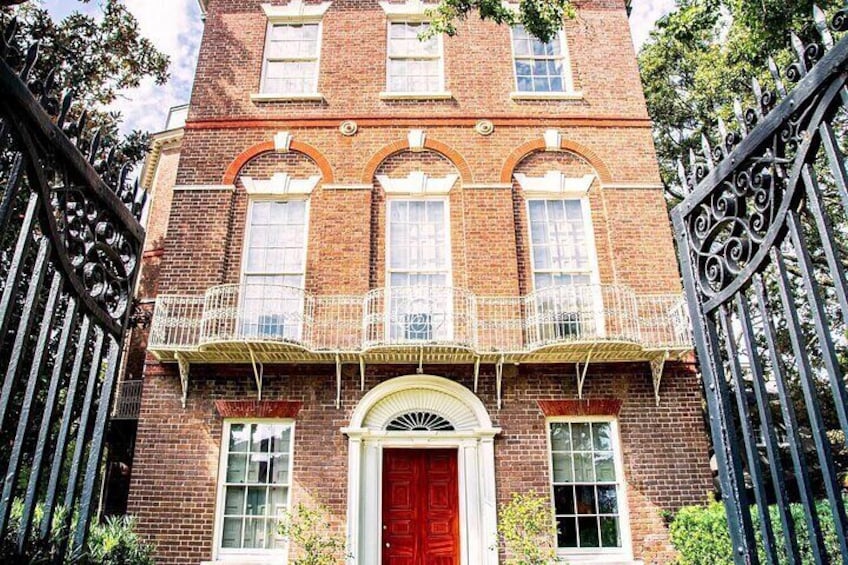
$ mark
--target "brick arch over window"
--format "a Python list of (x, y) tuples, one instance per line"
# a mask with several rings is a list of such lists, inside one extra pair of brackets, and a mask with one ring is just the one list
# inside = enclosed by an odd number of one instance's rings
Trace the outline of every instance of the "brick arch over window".
[[(262, 154), (275, 151), (274, 141), (269, 141), (254, 145), (244, 151), (235, 158), (227, 168), (222, 181), (223, 184), (234, 184), (242, 168), (252, 159)], [(323, 184), (330, 184), (334, 182), (334, 177), (332, 168), (329, 162), (323, 154), (311, 145), (292, 139), (289, 150), (301, 153), (311, 158), (321, 171)]]
[[(472, 179), (471, 170), (467, 163), (460, 153), (446, 144), (436, 140), (431, 139), (427, 137), (424, 144), (424, 148), (440, 154), (449, 160), (455, 167), (460, 177), (463, 184), (467, 184), (472, 183)], [(366, 184), (372, 183), (377, 170), (384, 161), (393, 155), (410, 149), (409, 144), (407, 140), (399, 140), (385, 146), (372, 156), (366, 164), (364, 170), (362, 177), (362, 182)]]
[[(542, 138), (529, 141), (516, 148), (507, 158), (502, 169), (500, 183), (511, 183), (513, 173), (519, 164), (531, 154), (546, 150), (545, 142)], [(573, 153), (587, 162), (595, 169), (602, 184), (612, 183), (612, 176), (607, 166), (594, 151), (577, 142), (562, 140), (560, 150)]]

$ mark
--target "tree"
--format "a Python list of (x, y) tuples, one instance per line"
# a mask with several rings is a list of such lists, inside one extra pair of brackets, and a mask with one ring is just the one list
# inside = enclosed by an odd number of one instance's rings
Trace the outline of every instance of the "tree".
[[(139, 86), (144, 78), (151, 77), (160, 85), (167, 81), (169, 59), (147, 39), (141, 36), (136, 18), (119, 0), (105, 0), (102, 5), (102, 17), (98, 18), (75, 11), (60, 22), (54, 21), (46, 10), (37, 4), (15, 0), (3, 0), (0, 4), (0, 27), (6, 28), (14, 17), (19, 31), (12, 39), (12, 45), (22, 57), (29, 44), (38, 41), (39, 53), (30, 77), (43, 80), (52, 70), (59, 89), (67, 89), (73, 92), (74, 105), (70, 114), (72, 118), (80, 115), (84, 109), (87, 113), (87, 122), (90, 126), (102, 129), (104, 145), (117, 147), (117, 160), (135, 165), (144, 158), (148, 145), (147, 133), (136, 131), (122, 137), (119, 132), (121, 113), (108, 111), (103, 108), (118, 99), (121, 90)], [(86, 4), (90, 0), (78, 0)], [(9, 6), (16, 3), (23, 5)]]
[(754, 104), (750, 81), (755, 77), (764, 85), (773, 85), (768, 69), (768, 57), (773, 56), (780, 68), (785, 67), (792, 59), (789, 36), (794, 31), (805, 43), (819, 38), (811, 17), (814, 3), (827, 11), (843, 7), (841, 0), (690, 0), (678, 0), (676, 9), (659, 20), (639, 56), (641, 75), (649, 113), (654, 123), (654, 135), (664, 183), (674, 196), (680, 196), (673, 188), (677, 183), (677, 160), (691, 148), (700, 147), (700, 133), (708, 133), (712, 139), (719, 116), (729, 123), (734, 121), (733, 102), (736, 98), (746, 106)]
[(514, 25), (519, 24), (523, 26), (533, 35), (546, 42), (552, 39), (561, 28), (564, 19), (573, 17), (575, 13), (571, 0), (521, 0), (517, 12), (500, 0), (441, 0), (437, 7), (431, 11), (431, 24), (426, 37), (443, 33), (453, 37), (457, 32), (455, 25), (458, 20), (463, 20), (471, 13), (478, 13), (482, 20), (491, 20), (498, 24)]

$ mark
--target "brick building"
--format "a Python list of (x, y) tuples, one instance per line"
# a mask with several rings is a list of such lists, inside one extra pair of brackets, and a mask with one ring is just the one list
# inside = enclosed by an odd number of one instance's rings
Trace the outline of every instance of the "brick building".
[(421, 1), (207, 0), (205, 29), (187, 122), (180, 132), (176, 178), (160, 175), (167, 204), (155, 203), (150, 224), (164, 234), (150, 288), (158, 295), (149, 337), (128, 507), (144, 535), (156, 544), (159, 563), (243, 562), (284, 563), (287, 547), (273, 531), (277, 516), (297, 503), (320, 506), (347, 541), (352, 564), (496, 564), (506, 556), (496, 539), (497, 508), (515, 493), (533, 490), (551, 499), (552, 536), (568, 562), (666, 562), (674, 558), (661, 512), (704, 500), (711, 484), (699, 386), (691, 364), (687, 328), (671, 236), (623, 0), (582, 0), (560, 35), (545, 45), (523, 31), (468, 18), (455, 36), (418, 41), (428, 21)]

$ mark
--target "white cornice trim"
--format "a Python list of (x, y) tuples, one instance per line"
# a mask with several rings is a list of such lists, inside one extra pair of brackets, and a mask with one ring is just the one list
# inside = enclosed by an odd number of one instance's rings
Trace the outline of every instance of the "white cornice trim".
[(318, 4), (306, 4), (301, 0), (291, 0), (288, 4), (280, 6), (271, 5), (266, 3), (261, 5), (263, 10), (269, 21), (282, 23), (289, 22), (300, 22), (319, 21), (331, 5), (329, 1)]
[(264, 180), (257, 180), (250, 177), (241, 177), (242, 182), (248, 194), (253, 195), (306, 195), (311, 194), (321, 179), (320, 175), (311, 176), (307, 179), (295, 179), (283, 171), (282, 173), (275, 173), (270, 179)]
[(173, 188), (174, 191), (231, 191), (235, 189), (235, 186), (230, 184), (203, 184), (199, 185), (175, 185)]
[(327, 190), (373, 190), (373, 184), (326, 184), (322, 186), (322, 189)]
[(570, 195), (581, 197), (585, 195), (589, 190), (596, 177), (594, 174), (588, 174), (581, 177), (567, 177), (562, 172), (553, 170), (540, 177), (533, 177), (520, 173), (514, 173), (515, 177), (525, 195)]
[(455, 184), (459, 177), (457, 174), (450, 174), (444, 177), (438, 178), (430, 177), (425, 173), (418, 171), (413, 171), (405, 178), (390, 178), (385, 175), (377, 175), (377, 180), (387, 194), (448, 194)]

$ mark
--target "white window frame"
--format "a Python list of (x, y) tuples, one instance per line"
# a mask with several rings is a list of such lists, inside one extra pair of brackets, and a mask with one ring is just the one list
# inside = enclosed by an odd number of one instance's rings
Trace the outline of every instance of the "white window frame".
[[(530, 215), (530, 204), (534, 201), (572, 201), (576, 200), (580, 202), (586, 236), (587, 251), (589, 258), (589, 269), (572, 271), (544, 270), (538, 272), (554, 274), (589, 274), (590, 280), (589, 284), (594, 287), (595, 317), (595, 326), (598, 339), (606, 335), (603, 298), (600, 286), (599, 270), (594, 228), (588, 195), (579, 196), (552, 192), (548, 195), (541, 194), (525, 198), (525, 210), (527, 221), (526, 235), (530, 254), (530, 269), (531, 287), (535, 291), (543, 290), (536, 287), (536, 277), (535, 256)], [(538, 309), (538, 300), (534, 300), (534, 311), (537, 321), (541, 315)]]
[(510, 44), (511, 60), (514, 90), (510, 94), (510, 98), (514, 100), (529, 99), (543, 100), (547, 99), (556, 100), (577, 100), (582, 99), (582, 93), (575, 90), (574, 80), (567, 38), (565, 31), (561, 29), (557, 32), (556, 37), (561, 46), (561, 56), (556, 58), (562, 61), (563, 78), (563, 91), (523, 91), (519, 90), (517, 73), (515, 64), (517, 57), (515, 50), (514, 27), (510, 27)]
[(390, 62), (394, 59), (427, 59), (427, 57), (394, 57), (390, 56), (391, 46), (391, 28), (393, 24), (431, 24), (425, 17), (417, 17), (411, 15), (406, 17), (388, 17), (386, 27), (385, 80), (386, 90), (379, 95), (383, 99), (447, 99), (452, 97), (451, 93), (445, 90), (445, 63), (443, 35), (439, 34), (436, 38), (438, 50), (438, 55), (434, 55), (429, 59), (438, 59), (439, 81), (439, 89), (432, 91), (390, 91)]
[[(617, 563), (633, 561), (633, 553), (628, 500), (628, 487), (624, 470), (623, 453), (618, 417), (608, 415), (599, 415), (597, 416), (554, 416), (545, 418), (545, 427), (549, 480), (548, 479), (551, 515), (557, 558), (568, 563)], [(556, 542), (556, 513), (554, 493), (554, 483), (553, 452), (551, 438), (551, 426), (555, 423), (609, 423), (612, 437), (614, 466), (616, 475), (618, 510), (621, 548), (559, 548)]]
[[(243, 335), (243, 324), (242, 317), (244, 296), (246, 290), (248, 277), (252, 275), (266, 276), (285, 275), (285, 273), (261, 273), (247, 272), (247, 265), (251, 238), (253, 207), (256, 202), (281, 202), (304, 201), (305, 205), (304, 219), (303, 270), (300, 283), (300, 289), (304, 291), (304, 300), (300, 300), (300, 316), (302, 320), (304, 316), (305, 296), (305, 283), (308, 264), (310, 217), (311, 213), (311, 200), (308, 195), (282, 197), (278, 195), (257, 195), (249, 198), (243, 242), (239, 283), (238, 317), (236, 330), (238, 335)], [(298, 333), (297, 341), (302, 341), (304, 333), (303, 320)]]
[[(396, 272), (405, 272), (412, 273), (413, 271), (399, 271), (391, 269), (391, 207), (393, 202), (400, 202), (439, 201), (444, 202), (445, 226), (445, 256), (448, 261), (445, 287), (453, 288), (453, 265), (451, 233), (450, 203), (448, 195), (433, 196), (425, 195), (415, 196), (387, 196), (385, 213), (386, 221), (385, 258), (385, 299), (384, 306), (385, 310), (384, 317), (385, 337), (387, 341), (391, 341), (391, 315), (392, 309), (391, 302), (392, 296), (391, 273)], [(454, 307), (453, 301), (457, 298), (453, 295), (448, 302), (445, 314), (447, 317), (446, 334), (443, 339), (433, 339), (437, 341), (449, 341), (453, 339), (454, 333), (453, 313)], [(438, 274), (438, 271), (414, 271), (419, 274)]]
[(294, 480), (295, 430), (295, 420), (290, 418), (226, 418), (223, 422), (220, 446), (214, 529), (213, 554), (213, 560), (269, 564), (274, 563), (288, 563), (289, 546), (286, 542), (284, 549), (237, 549), (221, 547), (223, 531), (227, 461), (230, 429), (233, 424), (279, 424), (288, 425), (290, 430), (290, 443), (288, 476), (289, 480), (288, 488), (287, 509), (291, 509)]
[[(310, 21), (279, 21), (269, 20), (267, 26), (263, 54), (263, 63), (260, 84), (260, 92), (256, 97), (274, 97), (295, 99), (304, 98), (320, 97), (318, 86), (320, 75), (323, 27), (322, 19)], [(316, 52), (314, 57), (289, 57), (270, 59), (269, 53), (272, 31), (275, 26), (302, 26), (304, 25), (317, 25)], [(307, 92), (272, 92), (266, 90), (266, 84), (269, 62), (305, 62), (307, 61), (315, 61), (315, 70), (313, 80), (313, 89)]]

